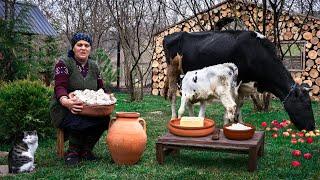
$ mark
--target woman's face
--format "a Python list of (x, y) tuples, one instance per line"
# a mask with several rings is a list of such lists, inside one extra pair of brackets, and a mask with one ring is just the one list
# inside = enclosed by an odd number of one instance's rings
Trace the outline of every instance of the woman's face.
[(80, 61), (81, 62), (85, 62), (87, 61), (91, 51), (91, 48), (90, 43), (86, 42), (88, 41), (81, 40), (77, 42), (73, 48), (73, 51), (75, 55), (76, 60)]

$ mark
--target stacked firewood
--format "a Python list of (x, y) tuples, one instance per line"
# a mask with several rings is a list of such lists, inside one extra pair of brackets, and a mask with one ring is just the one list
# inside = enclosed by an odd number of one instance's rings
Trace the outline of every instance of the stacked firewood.
[[(235, 17), (240, 20), (247, 29), (250, 30), (257, 31), (256, 26), (261, 32), (263, 27), (262, 28), (263, 13), (261, 8), (253, 4), (238, 3), (229, 3), (227, 2), (216, 7), (202, 14), (198, 14), (197, 16), (177, 24), (161, 32), (155, 37), (156, 47), (152, 62), (152, 79), (153, 83), (152, 90), (152, 95), (163, 95), (164, 82), (166, 78), (167, 72), (166, 68), (167, 66), (163, 49), (163, 39), (166, 35), (181, 31), (190, 32), (195, 32), (206, 30), (211, 30), (211, 24), (215, 24), (221, 19), (225, 17)], [(305, 42), (305, 54), (302, 55), (305, 57), (305, 62), (303, 62), (303, 69), (299, 72), (292, 72), (292, 75), (297, 83), (306, 83), (313, 89), (310, 92), (310, 96), (315, 100), (320, 100), (320, 20), (313, 17), (306, 18), (300, 15), (290, 15), (285, 11), (280, 17), (278, 25), (280, 28), (280, 35), (279, 39), (282, 41), (294, 41)], [(273, 38), (273, 15), (271, 11), (267, 11), (266, 18), (266, 35), (271, 41)]]
[[(319, 43), (320, 35), (320, 23), (319, 21), (317, 25), (317, 29), (313, 29), (309, 31), (303, 33), (303, 39), (307, 42), (305, 46), (306, 53), (305, 56), (306, 59), (305, 64), (305, 71), (300, 73), (296, 73), (295, 75), (295, 79), (298, 83), (302, 82), (308, 84), (311, 88), (312, 86), (312, 91), (310, 91), (310, 94), (314, 96), (313, 98), (317, 100), (320, 100), (319, 94), (320, 92), (320, 41)], [(310, 29), (314, 27), (314, 25), (311, 26), (313, 27), (309, 27)]]

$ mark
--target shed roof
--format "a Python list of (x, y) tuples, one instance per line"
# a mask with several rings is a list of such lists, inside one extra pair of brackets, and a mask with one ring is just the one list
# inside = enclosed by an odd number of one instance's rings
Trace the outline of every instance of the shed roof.
[[(27, 32), (23, 32), (29, 34), (34, 34), (52, 36), (56, 36), (58, 35), (51, 25), (44, 16), (42, 12), (40, 10), (36, 5), (26, 4), (20, 3), (16, 3), (15, 6), (15, 16), (18, 16), (23, 8), (27, 9), (26, 13), (26, 17), (23, 19), (27, 26), (28, 27)], [(5, 2), (2, 0), (0, 0), (0, 17), (4, 19), (5, 13)], [(16, 31), (19, 31), (19, 27), (18, 30)]]

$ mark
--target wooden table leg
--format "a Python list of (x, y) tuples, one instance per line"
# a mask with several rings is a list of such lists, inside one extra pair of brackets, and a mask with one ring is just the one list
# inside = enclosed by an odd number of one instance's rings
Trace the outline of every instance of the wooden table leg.
[(156, 157), (159, 164), (163, 164), (164, 162), (164, 149), (163, 144), (159, 143), (156, 143)]
[(263, 136), (261, 144), (258, 151), (258, 156), (260, 157), (264, 155), (264, 147), (265, 141), (264, 143), (264, 138)]
[(251, 172), (255, 171), (257, 167), (257, 148), (255, 147), (251, 147), (249, 150), (249, 159), (248, 166), (248, 170)]

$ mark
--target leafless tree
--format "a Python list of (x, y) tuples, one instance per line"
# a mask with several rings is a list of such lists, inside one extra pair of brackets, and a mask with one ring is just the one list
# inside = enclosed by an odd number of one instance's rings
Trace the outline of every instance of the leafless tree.
[[(125, 75), (127, 82), (126, 84), (129, 90), (131, 97), (131, 101), (143, 99), (143, 77), (147, 74), (148, 70), (143, 70), (140, 64), (142, 59), (148, 52), (153, 45), (153, 35), (159, 27), (157, 24), (159, 23), (159, 17), (161, 9), (161, 3), (155, 0), (131, 0), (125, 1), (111, 0), (106, 2), (107, 6), (111, 14), (120, 38), (121, 44), (124, 54), (124, 59)], [(151, 66), (149, 64), (148, 68)]]
[(105, 5), (105, 0), (88, 1), (74, 0), (36, 0), (29, 0), (29, 2), (32, 2), (38, 5), (47, 17), (54, 25), (58, 31), (65, 35), (69, 42), (72, 36), (75, 32), (86, 32), (92, 35), (94, 41), (94, 45), (93, 49), (97, 48), (102, 47), (104, 39), (107, 33), (110, 29), (112, 24), (111, 21), (111, 17)]
[[(186, 20), (191, 17), (195, 17), (196, 19), (196, 23), (203, 31), (208, 30), (214, 29), (214, 25), (211, 20), (210, 22), (209, 20), (210, 26), (204, 26), (204, 24), (200, 22), (200, 20), (197, 15), (200, 13), (208, 12), (213, 6), (223, 1), (221, 0), (158, 0), (165, 6), (167, 17), (167, 19), (171, 20), (171, 24), (177, 23), (179, 21)], [(209, 19), (213, 19), (214, 18), (212, 14), (208, 13)]]

